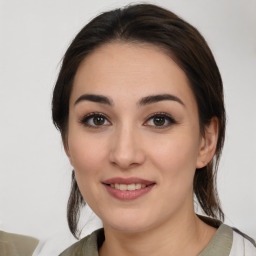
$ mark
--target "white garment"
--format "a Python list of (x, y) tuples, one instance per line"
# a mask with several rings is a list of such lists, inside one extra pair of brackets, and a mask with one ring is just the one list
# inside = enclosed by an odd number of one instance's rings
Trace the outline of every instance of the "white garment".
[(245, 238), (241, 235), (235, 231), (233, 231), (233, 240), (231, 249), (230, 256), (256, 256), (256, 248), (249, 240)]

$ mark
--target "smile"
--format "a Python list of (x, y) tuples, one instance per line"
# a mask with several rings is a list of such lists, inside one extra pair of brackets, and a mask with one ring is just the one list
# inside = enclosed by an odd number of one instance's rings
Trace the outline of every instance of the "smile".
[(113, 179), (106, 180), (102, 183), (106, 189), (109, 194), (113, 197), (120, 200), (133, 200), (138, 198), (148, 193), (156, 184), (155, 182), (138, 178), (111, 178)]
[(114, 184), (110, 184), (111, 187), (116, 189), (124, 191), (127, 190), (131, 191), (136, 190), (143, 188), (147, 187), (146, 186), (145, 184), (127, 184), (129, 185), (125, 184), (120, 184), (116, 183)]

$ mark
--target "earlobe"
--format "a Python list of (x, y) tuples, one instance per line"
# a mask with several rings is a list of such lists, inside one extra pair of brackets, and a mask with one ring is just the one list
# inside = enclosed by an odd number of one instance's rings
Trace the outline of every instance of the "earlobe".
[(218, 138), (218, 121), (217, 117), (213, 117), (208, 125), (205, 127), (204, 136), (201, 141), (201, 146), (200, 144), (199, 152), (197, 160), (196, 168), (201, 168), (205, 166), (211, 161), (214, 156), (216, 149)]

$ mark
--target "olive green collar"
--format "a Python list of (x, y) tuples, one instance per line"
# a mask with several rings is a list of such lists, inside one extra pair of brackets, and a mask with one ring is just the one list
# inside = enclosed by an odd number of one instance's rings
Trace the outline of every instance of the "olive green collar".
[(213, 237), (207, 246), (198, 256), (217, 256), (215, 255), (222, 256), (229, 256), (231, 250), (233, 239), (233, 229), (228, 226), (224, 224), (221, 224), (221, 225), (218, 229)]
[[(217, 230), (215, 234), (207, 246), (198, 256), (229, 256), (231, 250), (233, 239), (233, 229), (228, 226), (222, 223)], [(103, 228), (102, 228), (95, 231), (90, 235), (84, 238), (70, 247), (59, 256), (87, 255), (94, 256), (99, 256), (98, 251), (102, 245), (104, 241), (105, 237), (104, 236), (104, 232)]]
[[(224, 224), (221, 224), (213, 237), (210, 241), (206, 248), (202, 249), (204, 250), (197, 256), (217, 256), (215, 255), (222, 256), (229, 256), (231, 250), (233, 238), (233, 232), (232, 228)], [(98, 248), (100, 248), (104, 240), (104, 233), (103, 229), (101, 229), (97, 231), (97, 234), (95, 234), (95, 239), (94, 244), (98, 246), (94, 246), (90, 248), (94, 250), (94, 254), (89, 254), (92, 255), (98, 256)], [(96, 239), (97, 236), (97, 241)]]

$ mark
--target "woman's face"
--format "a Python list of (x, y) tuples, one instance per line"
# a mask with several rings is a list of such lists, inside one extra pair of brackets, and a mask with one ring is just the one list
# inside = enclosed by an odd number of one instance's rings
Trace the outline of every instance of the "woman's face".
[(74, 168), (79, 188), (85, 200), (93, 210), (102, 220), (104, 225), (120, 231), (145, 231), (176, 219), (193, 213), (193, 179), (196, 168), (202, 167), (202, 157), (201, 152), (204, 146), (204, 140), (200, 135), (197, 105), (185, 74), (173, 60), (157, 47), (150, 45), (119, 43), (111, 43), (102, 46), (86, 57), (79, 67), (75, 77), (70, 102), (67, 145), (66, 150), (71, 163)]

